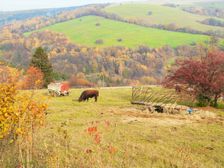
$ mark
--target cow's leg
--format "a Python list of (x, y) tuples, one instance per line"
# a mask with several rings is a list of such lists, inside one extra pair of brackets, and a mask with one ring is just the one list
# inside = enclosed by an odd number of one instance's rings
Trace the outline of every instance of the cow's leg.
[(97, 96), (95, 96), (95, 102), (97, 102)]

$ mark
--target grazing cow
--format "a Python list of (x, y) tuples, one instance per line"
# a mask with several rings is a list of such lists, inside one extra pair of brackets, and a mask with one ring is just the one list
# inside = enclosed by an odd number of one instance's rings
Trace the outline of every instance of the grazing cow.
[(97, 90), (86, 90), (84, 91), (83, 91), (79, 98), (78, 102), (79, 100), (79, 102), (84, 101), (88, 101), (90, 97), (91, 98), (95, 98), (95, 102), (97, 102), (97, 99), (99, 95), (99, 91)]

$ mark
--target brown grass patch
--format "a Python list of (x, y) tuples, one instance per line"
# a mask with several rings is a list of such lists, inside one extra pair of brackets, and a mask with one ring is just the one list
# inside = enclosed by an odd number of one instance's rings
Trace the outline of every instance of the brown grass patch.
[(205, 123), (219, 123), (224, 124), (224, 119), (220, 117), (217, 116), (216, 113), (209, 111), (202, 111), (201, 109), (197, 109), (192, 115), (186, 113), (188, 112), (182, 112), (181, 114), (177, 114), (157, 113), (151, 113), (144, 107), (131, 107), (127, 108), (112, 108), (108, 111), (114, 115), (118, 115), (123, 117), (121, 117), (123, 123), (132, 123), (136, 122), (145, 123), (152, 125), (163, 126), (173, 126), (189, 124), (202, 122)]

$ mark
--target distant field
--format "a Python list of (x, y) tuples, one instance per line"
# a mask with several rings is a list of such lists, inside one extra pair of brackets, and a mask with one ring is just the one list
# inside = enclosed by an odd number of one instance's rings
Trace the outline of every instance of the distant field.
[[(37, 31), (48, 30), (63, 33), (73, 42), (78, 44), (90, 46), (108, 47), (109, 46), (118, 46), (135, 47), (141, 45), (147, 45), (151, 47), (160, 47), (164, 45), (169, 45), (175, 47), (179, 45), (190, 44), (194, 42), (203, 42), (209, 38), (209, 36), (188, 34), (188, 33), (173, 32), (151, 28), (147, 28), (140, 26), (111, 20), (100, 17), (92, 16), (87, 16), (81, 18), (53, 25), (43, 28)], [(95, 41), (99, 39), (103, 39), (103, 44), (95, 44)], [(28, 32), (30, 33), (25, 33), (26, 36), (33, 32)], [(122, 41), (118, 43), (118, 39), (122, 39)], [(96, 26), (97, 22), (100, 25)]]
[(224, 9), (224, 2), (218, 1), (216, 2), (202, 2), (194, 3), (198, 6), (199, 6), (207, 8), (215, 8)]
[[(108, 12), (115, 13), (123, 17), (133, 19), (138, 19), (146, 23), (167, 25), (173, 23), (174, 23), (179, 27), (188, 27), (193, 29), (202, 31), (215, 30), (222, 30), (223, 32), (223, 28), (219, 27), (204, 25), (198, 22), (210, 17), (193, 14), (186, 12), (183, 11), (179, 8), (175, 8), (158, 5), (148, 4), (137, 4), (133, 3), (131, 4), (126, 4), (114, 5), (108, 6), (105, 10)], [(152, 15), (149, 16), (147, 12), (151, 11)]]

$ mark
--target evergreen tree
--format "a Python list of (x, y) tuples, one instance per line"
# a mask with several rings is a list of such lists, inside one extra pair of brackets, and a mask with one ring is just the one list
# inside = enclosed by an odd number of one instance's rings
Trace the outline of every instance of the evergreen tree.
[(44, 84), (45, 88), (51, 81), (52, 83), (53, 77), (53, 69), (51, 64), (48, 58), (48, 55), (47, 54), (42, 47), (38, 47), (40, 48), (37, 48), (33, 56), (32, 55), (32, 59), (30, 65), (31, 66), (39, 68), (43, 73), (44, 75)]

